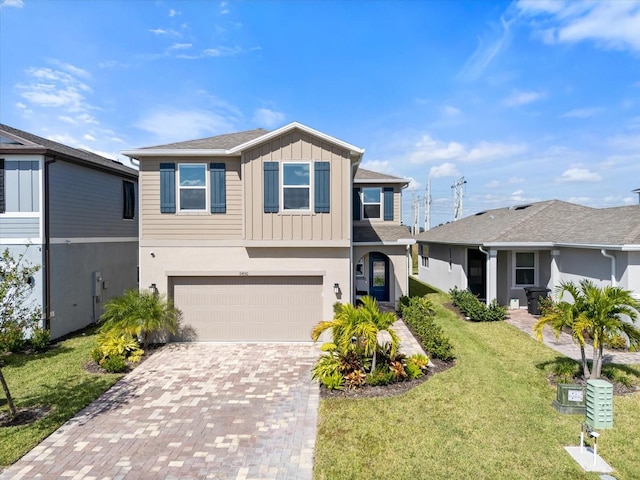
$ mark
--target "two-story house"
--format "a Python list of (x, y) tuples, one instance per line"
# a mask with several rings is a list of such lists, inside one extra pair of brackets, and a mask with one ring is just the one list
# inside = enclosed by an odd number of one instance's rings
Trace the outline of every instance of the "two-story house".
[(355, 302), (357, 295), (370, 293), (383, 301), (393, 301), (407, 292), (409, 230), (401, 226), (401, 190), (408, 181), (364, 171), (356, 172), (365, 150), (296, 122), (270, 132), (260, 129), (122, 152), (139, 161), (141, 201), (140, 240), (140, 286), (168, 294), (183, 313), (183, 323), (191, 333), (182, 335), (203, 341), (309, 341), (311, 328), (319, 321), (332, 318), (334, 302)]
[(136, 207), (138, 172), (122, 164), (84, 150), (76, 149), (0, 123), (0, 250), (8, 249), (15, 259), (23, 254), (30, 264), (42, 266), (35, 277), (29, 280), (33, 288), (31, 298), (40, 305), (44, 313), (43, 326), (49, 329), (52, 338), (57, 338), (86, 326), (99, 319), (104, 302), (130, 288), (137, 288), (138, 225)]

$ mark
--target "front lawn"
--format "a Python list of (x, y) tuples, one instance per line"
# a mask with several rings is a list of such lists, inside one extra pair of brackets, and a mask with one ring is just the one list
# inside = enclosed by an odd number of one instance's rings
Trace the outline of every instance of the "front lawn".
[[(0, 428), (0, 466), (6, 466), (13, 463), (115, 383), (123, 375), (109, 374), (90, 374), (84, 370), (84, 366), (90, 359), (90, 351), (95, 345), (95, 338), (93, 334), (87, 333), (62, 342), (44, 353), (31, 355), (12, 355), (4, 358), (6, 363), (3, 371), (18, 409), (40, 406), (50, 409), (48, 415), (30, 424)], [(5, 413), (8, 409), (6, 400), (0, 389), (0, 412)]]
[[(416, 478), (487, 479), (599, 479), (599, 474), (585, 473), (562, 447), (579, 444), (580, 416), (560, 415), (550, 406), (556, 394), (555, 388), (548, 384), (543, 364), (555, 360), (558, 354), (505, 322), (478, 323), (466, 322), (441, 305), (450, 300), (447, 294), (430, 292), (429, 296), (437, 305), (437, 320), (454, 344), (457, 358), (456, 366), (431, 378), (406, 394), (395, 397), (374, 399), (324, 399), (320, 406), (314, 472), (314, 479), (412, 479)], [(640, 437), (637, 432), (637, 420), (640, 416), (640, 394), (614, 398), (614, 430), (600, 430), (598, 452), (616, 471), (614, 475), (620, 479), (640, 478)], [(640, 377), (640, 364), (629, 367), (633, 374)]]

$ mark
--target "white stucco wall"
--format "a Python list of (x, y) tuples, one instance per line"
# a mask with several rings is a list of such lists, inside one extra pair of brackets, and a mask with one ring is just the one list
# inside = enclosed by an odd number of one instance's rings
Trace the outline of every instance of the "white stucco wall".
[(429, 244), (429, 266), (425, 268), (422, 264), (422, 258), (420, 258), (418, 263), (419, 267), (418, 276), (420, 280), (446, 292), (455, 287), (459, 289), (464, 289), (468, 287), (467, 278), (464, 270), (466, 265), (466, 247), (444, 245), (440, 244)]

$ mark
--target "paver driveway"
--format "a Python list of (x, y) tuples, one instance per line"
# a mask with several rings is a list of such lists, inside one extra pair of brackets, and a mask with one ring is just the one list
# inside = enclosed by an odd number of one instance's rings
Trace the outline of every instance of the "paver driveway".
[(319, 395), (318, 385), (310, 380), (310, 369), (319, 353), (317, 347), (310, 344), (173, 344), (156, 353), (91, 405), (59, 429), (15, 464), (0, 474), (0, 479), (167, 479), (248, 479), (252, 478), (297, 479), (311, 478)]

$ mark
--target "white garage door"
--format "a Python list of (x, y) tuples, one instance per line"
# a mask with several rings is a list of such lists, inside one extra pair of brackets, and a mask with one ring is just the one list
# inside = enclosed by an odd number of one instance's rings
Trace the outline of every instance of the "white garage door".
[(174, 304), (183, 312), (183, 324), (191, 328), (197, 341), (310, 341), (310, 331), (322, 318), (322, 277), (172, 277)]

